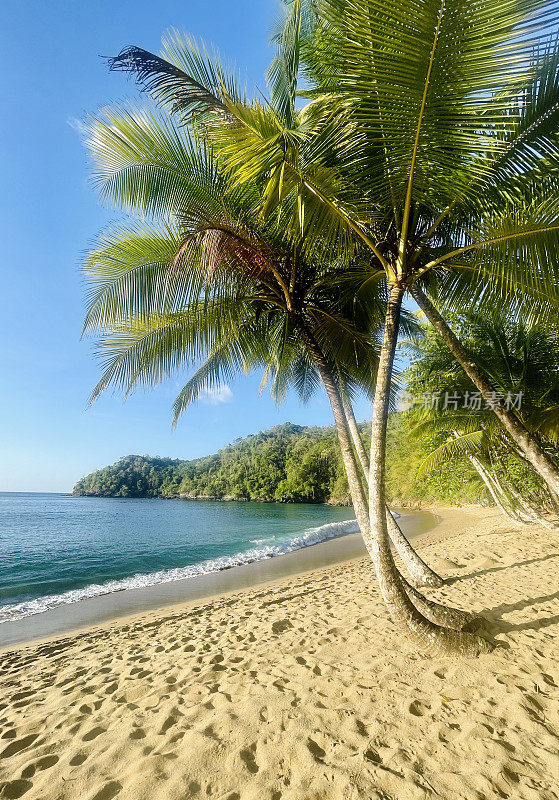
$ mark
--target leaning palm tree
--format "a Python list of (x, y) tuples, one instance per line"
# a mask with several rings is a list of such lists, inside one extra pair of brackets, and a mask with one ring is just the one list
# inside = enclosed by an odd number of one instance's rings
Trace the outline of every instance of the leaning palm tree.
[[(423, 466), (424, 471), (457, 454), (466, 454), (482, 478), (493, 498), (505, 513), (516, 521), (538, 521), (549, 524), (522, 496), (522, 487), (500, 482), (494, 466), (509, 458), (518, 464), (518, 459), (522, 459), (527, 476), (533, 471), (531, 465), (522, 458), (523, 454), (487, 404), (483, 404), (480, 394), (455, 358), (438, 337), (425, 327), (405, 344), (413, 363), (407, 372), (408, 389), (416, 401), (410, 413), (414, 423), (410, 434), (421, 437), (426, 430), (446, 435), (446, 439), (426, 460)], [(506, 405), (513, 408), (524, 426), (551, 457), (557, 454), (557, 442), (559, 438), (559, 342), (556, 329), (496, 315), (490, 320), (479, 314), (467, 313), (455, 319), (455, 324), (476, 362), (491, 379), (492, 384)], [(546, 488), (544, 483), (539, 493), (539, 502), (545, 502)], [(554, 498), (548, 496), (547, 506), (552, 505)]]
[[(448, 431), (448, 421), (430, 417), (413, 427), (410, 433), (412, 438), (422, 439), (426, 433), (435, 436), (446, 435), (442, 443), (435, 448), (424, 460), (418, 470), (418, 478), (444, 463), (451, 463), (457, 458), (461, 459), (466, 457), (474, 468), (490, 496), (505, 517), (518, 524), (523, 525), (538, 523), (550, 529), (556, 529), (555, 525), (542, 515), (540, 491), (534, 502), (526, 495), (526, 486), (516, 486), (510, 474), (511, 466), (519, 468), (518, 462), (510, 464), (510, 449), (500, 441), (495, 442), (490, 433), (482, 427), (471, 430), (471, 420), (460, 420), (466, 423), (463, 428), (457, 423)], [(524, 479), (532, 477), (528, 474), (520, 475)], [(507, 465), (503, 471), (503, 462)]]
[[(414, 606), (399, 580), (389, 548), (384, 491), (385, 440), (389, 390), (403, 294), (421, 282), (442, 283), (439, 274), (455, 259), (454, 270), (468, 270), (467, 253), (484, 256), (473, 266), (479, 275), (506, 289), (510, 274), (518, 285), (533, 288), (526, 274), (540, 277), (542, 262), (556, 240), (555, 211), (548, 199), (549, 182), (517, 178), (514, 142), (527, 140), (538, 161), (549, 160), (547, 141), (543, 153), (533, 146), (532, 125), (525, 122), (534, 109), (533, 95), (547, 97), (548, 75), (555, 76), (555, 54), (550, 52), (536, 68), (528, 61), (529, 33), (518, 29), (527, 6), (519, 3), (505, 15), (472, 4), (469, 27), (455, 8), (429, 3), (408, 10), (395, 4), (319, 2), (320, 15), (302, 14), (304, 3), (294, 2), (273, 70), (273, 104), (249, 103), (220, 66), (179, 36), (167, 44), (166, 60), (134, 47), (123, 52), (112, 65), (133, 71), (157, 99), (194, 126), (215, 149), (220, 165), (234, 174), (237, 185), (259, 184), (263, 217), (279, 213), (307, 257), (323, 258), (332, 249), (349, 261), (365, 250), (388, 284), (389, 296), (373, 416), (369, 497), (370, 528), (364, 532), (374, 561), (383, 596), (394, 617), (402, 619), (423, 645), (438, 651), (480, 652), (483, 641), (428, 624)], [(294, 96), (301, 52), (305, 54), (306, 71), (315, 96), (303, 110), (295, 111)], [(518, 261), (519, 241), (533, 271), (511, 269)], [(508, 267), (505, 278), (486, 267), (498, 259)], [(504, 52), (513, 56), (516, 66), (501, 67)], [(503, 154), (511, 176), (494, 166)], [(484, 207), (479, 202), (479, 179), (483, 173)], [(546, 8), (537, 21), (541, 29), (549, 16)], [(448, 193), (460, 195), (461, 203), (453, 203)], [(514, 203), (523, 202), (520, 214)]]
[[(448, 276), (474, 275), (481, 294), (489, 287), (513, 306), (509, 289), (514, 287), (542, 308), (558, 295), (555, 253), (558, 241), (557, 196), (558, 53), (554, 41), (545, 46), (544, 36), (556, 26), (558, 15), (555, 3), (515, 0), (504, 5), (496, 0), (427, 0), (407, 5), (395, 0), (293, 0), (279, 45), (281, 54), (272, 67), (272, 103), (249, 102), (226, 77), (224, 69), (179, 37), (167, 43), (164, 59), (135, 47), (122, 51), (112, 65), (133, 72), (155, 97), (185, 121), (192, 121), (215, 148), (221, 164), (235, 173), (238, 185), (260, 184), (263, 216), (284, 213), (293, 239), (303, 241), (304, 252), (323, 255), (332, 248), (351, 260), (358, 251), (366, 251), (388, 285), (388, 302), (373, 414), (369, 486), (370, 542), (382, 594), (393, 615), (403, 620), (422, 644), (434, 650), (480, 651), (481, 642), (428, 626), (416, 613), (398, 579), (390, 553), (385, 510), (385, 443), (389, 392), (403, 296), (410, 291), (484, 394), (494, 392), (489, 380), (471, 361), (452, 330), (427, 300), (425, 291), (451, 291)], [(559, 475), (555, 466), (514, 415), (498, 403), (494, 412), (553, 491), (559, 491)], [(294, 101), (297, 77), (303, 65), (310, 103), (298, 110)]]
[[(207, 149), (200, 148), (165, 116), (146, 109), (112, 108), (86, 122), (88, 145), (96, 163), (96, 174), (101, 195), (127, 210), (173, 218), (158, 227), (144, 222), (103, 235), (85, 265), (90, 292), (85, 331), (103, 331), (101, 349), (105, 362), (105, 372), (92, 397), (113, 383), (129, 392), (140, 383), (156, 383), (187, 363), (193, 363), (203, 355), (203, 361), (175, 402), (175, 420), (202, 389), (212, 388), (240, 368), (264, 367), (275, 397), (279, 399), (290, 382), (305, 400), (321, 378), (328, 392), (347, 469), (355, 488), (360, 480), (353, 456), (347, 414), (354, 420), (350, 400), (354, 382), (369, 386), (376, 366), (374, 341), (368, 332), (382, 317), (382, 299), (370, 294), (361, 298), (364, 267), (357, 265), (341, 279), (334, 270), (310, 263), (295, 251), (289, 251), (279, 232), (282, 225), (262, 225), (251, 217), (255, 192), (239, 191), (217, 169)], [(388, 513), (392, 539), (415, 585), (439, 585), (442, 581), (419, 557)], [(470, 620), (469, 615), (436, 608), (406, 583), (406, 590), (433, 615), (437, 613), (454, 624)]]

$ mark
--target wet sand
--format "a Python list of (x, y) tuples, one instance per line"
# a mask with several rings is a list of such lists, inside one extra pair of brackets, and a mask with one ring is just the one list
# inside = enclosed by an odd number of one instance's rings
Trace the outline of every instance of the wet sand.
[[(221, 571), (157, 585), (128, 590), (86, 599), (19, 620), (0, 624), (0, 651), (15, 644), (37, 640), (88, 627), (120, 617), (225, 593), (357, 557), (366, 553), (360, 534), (350, 534), (273, 558)], [(427, 511), (412, 512), (399, 509), (401, 515), (399, 522), (407, 536), (413, 538), (430, 530), (436, 522), (436, 515)]]

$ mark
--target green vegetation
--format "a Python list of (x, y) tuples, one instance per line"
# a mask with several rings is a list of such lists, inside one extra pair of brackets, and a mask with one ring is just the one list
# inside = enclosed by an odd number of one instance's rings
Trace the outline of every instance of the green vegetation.
[(189, 461), (184, 461), (145, 456), (126, 456), (111, 466), (97, 471), (79, 481), (74, 488), (74, 494), (128, 497), (177, 497), (292, 502), (348, 504), (347, 486), (334, 430), (330, 428), (307, 428), (287, 423), (237, 441), (221, 450), (217, 454)]
[[(556, 499), (494, 414), (490, 403), (485, 402), (458, 362), (430, 326), (423, 327), (406, 345), (414, 361), (406, 376), (409, 395), (415, 402), (407, 416), (406, 434), (409, 439), (421, 446), (430, 439), (433, 450), (419, 467), (418, 475), (428, 474), (434, 466), (446, 463), (450, 470), (463, 469), (464, 462), (474, 466), (503, 512), (516, 522), (542, 521), (541, 510), (554, 512), (557, 507)], [(498, 396), (514, 408), (517, 417), (551, 459), (557, 460), (559, 452), (559, 352), (557, 327), (538, 326), (496, 314), (490, 321), (477, 313), (456, 314), (453, 323), (475, 360), (490, 378)]]
[[(96, 471), (78, 481), (73, 491), (76, 495), (124, 497), (164, 497), (205, 498), (263, 501), (325, 503), (347, 506), (350, 502), (347, 481), (334, 428), (304, 427), (288, 423), (239, 440), (212, 455), (189, 461), (134, 455), (126, 456), (112, 465)], [(433, 470), (425, 481), (417, 479), (417, 469), (432, 447), (433, 437), (427, 437), (421, 445), (410, 441), (404, 436), (402, 415), (396, 413), (391, 416), (389, 435), (388, 493), (391, 504), (406, 505), (445, 503), (477, 502), (487, 499), (483, 484), (465, 459), (464, 467), (451, 472), (443, 467)], [(369, 441), (368, 426), (360, 425), (365, 441)]]

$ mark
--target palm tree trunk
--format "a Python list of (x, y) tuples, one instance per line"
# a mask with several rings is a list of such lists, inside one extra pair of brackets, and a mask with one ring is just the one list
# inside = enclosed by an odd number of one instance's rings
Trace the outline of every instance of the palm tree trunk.
[(493, 648), (479, 636), (443, 627), (433, 623), (418, 610), (405, 590), (391, 554), (386, 515), (385, 478), (386, 435), (389, 405), (389, 397), (395, 351), (399, 327), (401, 305), (404, 289), (397, 285), (391, 287), (386, 314), (384, 337), (378, 370), (371, 433), (371, 448), (369, 486), (369, 503), (370, 525), (366, 542), (374, 564), (382, 596), (393, 620), (404, 624), (422, 649), (435, 654), (458, 654), (476, 656)]
[[(299, 320), (296, 325), (318, 369), (331, 405), (352, 501), (359, 527), (369, 554), (373, 557), (369, 521), (368, 505), (357, 463), (354, 456), (349, 428), (340, 392), (331, 370), (320, 348), (305, 325)], [(442, 625), (452, 627), (456, 632), (465, 629), (471, 630), (480, 626), (480, 619), (468, 612), (440, 605), (424, 597), (417, 590), (402, 579), (390, 555), (394, 581), (401, 582), (401, 593), (405, 598), (411, 614), (418, 618), (418, 622), (433, 627), (433, 622), (437, 626)], [(487, 643), (480, 639), (481, 645), (467, 641), (470, 647), (469, 654), (473, 655), (487, 648)], [(454, 652), (453, 648), (443, 647), (436, 652)], [(425, 619), (417, 608), (425, 609)]]
[(368, 481), (369, 469), (369, 462), (357, 424), (351, 403), (348, 398), (343, 398), (343, 406), (354, 447), (360, 462), (366, 481)]
[(296, 325), (317, 367), (327, 394), (332, 410), (343, 462), (347, 477), (350, 494), (357, 521), (365, 542), (369, 528), (369, 518), (367, 500), (359, 470), (354, 455), (347, 420), (338, 386), (331, 370), (318, 344), (302, 320), (297, 320)]
[(496, 477), (490, 475), (489, 472), (479, 459), (473, 455), (469, 455), (468, 458), (482, 479), (497, 506), (506, 517), (517, 524), (525, 524), (523, 520), (514, 512), (512, 508), (507, 507), (501, 498), (506, 496)]
[(513, 485), (509, 484), (507, 492), (516, 504), (520, 514), (529, 522), (542, 525), (543, 526), (550, 530), (557, 530), (557, 525), (544, 518), (539, 510), (526, 500), (516, 489)]
[[(389, 536), (411, 578), (414, 585), (410, 584), (400, 575), (404, 590), (415, 607), (429, 620), (438, 625), (459, 630), (475, 630), (483, 626), (485, 619), (471, 613), (434, 602), (419, 592), (416, 587), (428, 585), (433, 587), (442, 585), (445, 581), (423, 561), (412, 547), (398, 525), (387, 506), (386, 515)], [(363, 470), (365, 481), (368, 486), (369, 463), (350, 403), (341, 398), (347, 422), (347, 427)]]
[[(403, 533), (387, 506), (386, 510), (388, 530), (388, 534), (415, 587), (425, 586), (436, 587), (443, 585), (444, 580), (422, 560)], [(369, 461), (358, 428), (350, 401), (346, 399), (343, 404), (346, 417), (354, 447), (362, 467), (367, 485), (369, 474)]]
[(513, 412), (507, 409), (503, 403), (495, 400), (497, 396), (496, 391), (489, 381), (471, 358), (459, 340), (450, 327), (418, 286), (414, 285), (411, 290), (412, 296), (445, 343), (484, 398), (491, 406), (504, 428), (508, 432), (534, 469), (543, 479), (551, 492), (555, 497), (559, 496), (559, 472), (557, 468), (536, 439), (525, 427)]

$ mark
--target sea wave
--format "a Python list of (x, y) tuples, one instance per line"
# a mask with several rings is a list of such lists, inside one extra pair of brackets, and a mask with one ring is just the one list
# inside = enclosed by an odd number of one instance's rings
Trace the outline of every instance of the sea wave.
[(145, 574), (140, 574), (99, 584), (92, 584), (85, 587), (0, 607), (0, 623), (18, 620), (65, 605), (102, 595), (110, 594), (128, 589), (141, 588), (190, 578), (200, 575), (217, 572), (257, 561), (265, 560), (305, 548), (346, 534), (360, 532), (356, 520), (329, 523), (306, 530), (298, 536), (280, 542), (250, 549), (231, 556), (224, 556), (187, 566)]

